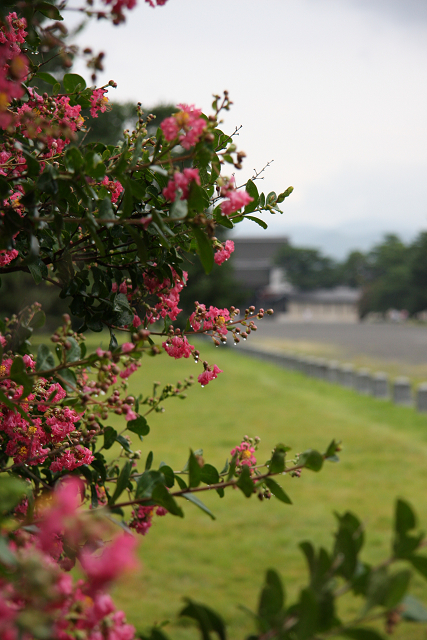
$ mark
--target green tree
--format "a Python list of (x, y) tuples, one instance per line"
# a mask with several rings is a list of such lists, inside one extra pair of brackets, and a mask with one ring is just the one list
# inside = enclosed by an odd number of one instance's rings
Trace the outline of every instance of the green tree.
[(284, 268), (286, 272), (286, 276), (290, 283), (301, 290), (306, 291), (322, 288), (330, 288), (338, 285), (338, 271), (336, 262), (331, 258), (323, 255), (319, 250), (307, 248), (298, 248), (288, 244), (282, 247), (277, 254), (276, 259), (276, 263)]

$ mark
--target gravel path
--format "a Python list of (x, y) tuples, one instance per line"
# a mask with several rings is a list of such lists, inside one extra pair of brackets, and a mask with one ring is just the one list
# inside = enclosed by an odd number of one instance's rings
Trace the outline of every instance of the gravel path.
[(280, 323), (271, 320), (263, 321), (258, 324), (260, 330), (256, 338), (274, 338), (289, 341), (306, 341), (321, 344), (336, 345), (349, 357), (359, 355), (366, 355), (387, 360), (406, 362), (412, 364), (427, 364), (427, 327), (421, 325), (391, 324), (387, 323), (381, 324), (361, 324)]

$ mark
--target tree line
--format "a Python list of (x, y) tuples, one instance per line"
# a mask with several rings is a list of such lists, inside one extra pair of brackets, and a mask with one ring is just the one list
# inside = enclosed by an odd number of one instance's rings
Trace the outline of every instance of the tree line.
[(411, 317), (427, 308), (427, 232), (421, 232), (412, 243), (405, 244), (396, 234), (386, 234), (384, 239), (367, 252), (352, 250), (343, 261), (337, 261), (316, 249), (295, 247), (290, 244), (282, 246), (276, 257), (276, 263), (285, 269), (287, 278), (292, 285), (302, 291), (310, 291), (323, 288), (332, 288), (338, 286), (347, 286), (361, 289), (362, 294), (359, 306), (360, 315), (364, 318), (369, 312), (385, 313), (390, 309), (407, 310)]

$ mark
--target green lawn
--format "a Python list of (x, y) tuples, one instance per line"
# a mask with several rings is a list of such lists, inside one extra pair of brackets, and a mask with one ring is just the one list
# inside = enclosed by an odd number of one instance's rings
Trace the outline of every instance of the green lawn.
[[(343, 449), (340, 464), (327, 464), (319, 475), (306, 470), (299, 479), (283, 478), (282, 483), (294, 502), (291, 507), (273, 499), (261, 503), (255, 498), (247, 499), (238, 491), (229, 491), (221, 501), (216, 494), (202, 497), (218, 517), (214, 522), (190, 503), (185, 504), (185, 520), (169, 516), (158, 518), (140, 546), (140, 569), (121, 583), (115, 592), (115, 600), (127, 613), (129, 620), (141, 630), (167, 619), (172, 620), (167, 630), (174, 639), (194, 638), (196, 633), (175, 619), (185, 595), (218, 609), (230, 626), (229, 638), (242, 638), (251, 628), (251, 620), (239, 605), (254, 609), (266, 567), (275, 567), (284, 578), (288, 595), (292, 598), (304, 583), (306, 572), (298, 542), (309, 538), (317, 544), (331, 545), (335, 511), (353, 510), (365, 521), (368, 534), (365, 558), (373, 562), (385, 558), (389, 547), (393, 504), (396, 496), (404, 497), (415, 505), (425, 527), (427, 471), (427, 418), (411, 409), (359, 396), (354, 392), (275, 367), (248, 357), (233, 347), (214, 349), (209, 344), (201, 343), (202, 355), (225, 371), (204, 389), (197, 384), (190, 390), (185, 401), (174, 398), (166, 402), (166, 413), (149, 416), (151, 432), (140, 445), (143, 460), (151, 448), (155, 453), (155, 466), (163, 460), (176, 469), (181, 469), (190, 448), (203, 448), (205, 461), (220, 466), (244, 434), (262, 437), (258, 460), (268, 459), (271, 447), (278, 442), (284, 442), (297, 452), (309, 447), (324, 449), (332, 438), (343, 440)], [(142, 367), (131, 379), (131, 391), (149, 393), (152, 380), (173, 383), (192, 373), (195, 377), (202, 369), (191, 361), (176, 361), (164, 356), (144, 359)], [(427, 637), (423, 628), (401, 626), (394, 637), (418, 639)], [(418, 577), (413, 580), (412, 591), (427, 601), (427, 589)], [(348, 611), (355, 610), (355, 603), (351, 601), (344, 604)]]

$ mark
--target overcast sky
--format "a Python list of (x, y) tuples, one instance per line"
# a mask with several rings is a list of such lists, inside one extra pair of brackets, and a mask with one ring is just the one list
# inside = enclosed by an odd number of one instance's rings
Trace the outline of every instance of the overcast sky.
[[(317, 243), (327, 250), (328, 241), (336, 254), (341, 249), (368, 243), (383, 232), (396, 231), (408, 239), (427, 226), (427, 3), (423, 0), (169, 0), (165, 6), (153, 9), (141, 0), (133, 11), (129, 11), (126, 24), (116, 28), (103, 22), (94, 23), (81, 35), (80, 42), (106, 52), (106, 72), (99, 77), (98, 84), (114, 78), (119, 88), (110, 91), (111, 99), (140, 101), (148, 107), (160, 102), (191, 102), (209, 112), (212, 94), (227, 89), (234, 104), (223, 126), (229, 132), (236, 126), (243, 126), (236, 143), (248, 156), (238, 178), (239, 183), (274, 159), (258, 188), (280, 191), (293, 184), (295, 191), (285, 203), (283, 216), (272, 217), (268, 235), (288, 235), (301, 245)], [(239, 226), (238, 235), (252, 235), (262, 231), (255, 224), (246, 222)], [(82, 65), (77, 70), (87, 76)]]

